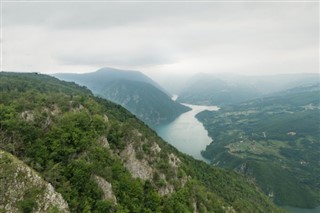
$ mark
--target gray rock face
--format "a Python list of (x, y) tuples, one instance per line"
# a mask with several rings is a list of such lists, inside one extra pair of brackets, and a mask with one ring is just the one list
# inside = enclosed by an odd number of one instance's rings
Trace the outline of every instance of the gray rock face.
[(113, 192), (111, 183), (107, 182), (106, 180), (101, 177), (95, 175), (94, 178), (96, 182), (103, 192), (104, 196), (105, 201), (106, 200), (109, 200), (113, 202), (115, 205), (117, 202), (116, 198)]
[[(132, 135), (128, 136), (127, 140), (128, 142), (126, 147), (121, 151), (119, 155), (124, 165), (128, 170), (134, 178), (139, 178), (143, 180), (150, 180), (152, 183), (154, 180), (154, 175), (158, 175), (158, 178), (163, 182), (163, 186), (157, 187), (157, 190), (161, 196), (168, 195), (175, 192), (177, 187), (184, 187), (185, 185), (191, 177), (185, 176), (178, 176), (178, 173), (181, 162), (182, 163), (180, 159), (173, 153), (168, 154), (166, 159), (168, 164), (168, 168), (174, 175), (168, 179), (168, 177), (156, 167), (154, 167), (154, 162), (159, 162), (162, 156), (161, 155), (162, 150), (158, 144), (152, 141), (149, 141), (144, 138), (142, 133), (135, 129), (132, 131)], [(142, 154), (141, 147), (148, 144), (150, 147), (149, 154)], [(181, 184), (178, 186), (174, 185), (173, 180)]]
[(143, 159), (142, 160), (138, 160), (136, 157), (136, 153), (134, 149), (132, 144), (130, 143), (121, 153), (120, 155), (122, 160), (123, 160), (125, 166), (129, 171), (133, 177), (142, 179), (143, 180), (148, 180), (152, 179), (153, 171), (151, 167), (149, 166), (147, 161)]
[(0, 212), (20, 212), (20, 207), (22, 202), (26, 199), (33, 199), (36, 204), (32, 212), (40, 213), (41, 212), (48, 212), (52, 207), (63, 213), (69, 212), (69, 208), (67, 202), (63, 198), (61, 194), (56, 192), (51, 184), (46, 182), (33, 170), (15, 157), (8, 153), (4, 151), (0, 150), (0, 172), (1, 176), (0, 187)]
[(21, 118), (28, 122), (33, 122), (34, 120), (34, 113), (33, 115), (32, 111), (25, 111), (21, 113)]

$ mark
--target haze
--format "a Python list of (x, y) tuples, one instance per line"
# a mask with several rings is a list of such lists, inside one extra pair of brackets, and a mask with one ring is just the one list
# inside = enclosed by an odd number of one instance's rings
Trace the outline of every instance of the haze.
[(166, 74), (191, 74), (200, 72), (219, 73), (266, 74), (291, 73), (316, 73), (319, 69), (319, 2), (313, 2), (237, 2), (131, 2), (47, 2), (36, 2), (2, 1), (2, 59), (1, 70), (18, 71), (31, 71), (44, 73), (73, 72), (79, 73), (93, 71), (103, 67), (115, 67), (121, 69), (129, 69), (140, 70), (148, 75), (155, 76)]

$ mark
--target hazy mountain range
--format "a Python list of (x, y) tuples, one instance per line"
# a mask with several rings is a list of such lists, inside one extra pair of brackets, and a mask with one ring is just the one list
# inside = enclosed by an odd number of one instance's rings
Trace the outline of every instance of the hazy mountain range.
[[(258, 76), (251, 76), (231, 74), (206, 74), (200, 73), (189, 78), (189, 80), (182, 79), (183, 84), (178, 88), (169, 86), (171, 85), (170, 81), (163, 81), (162, 85), (170, 91), (176, 91), (178, 96), (177, 102), (205, 105), (219, 105), (219, 106), (236, 103), (273, 94), (273, 93), (299, 86), (306, 85), (311, 85), (319, 82), (319, 74), (286, 74), (280, 75)], [(175, 80), (179, 82), (179, 77)]]
[(92, 90), (94, 94), (112, 101), (121, 105), (137, 116), (139, 118), (152, 127), (163, 124), (168, 123), (181, 114), (189, 110), (189, 108), (171, 100), (171, 98), (168, 93), (150, 78), (138, 71), (128, 71), (109, 68), (104, 68), (95, 72), (82, 74), (74, 74), (66, 73), (53, 75), (60, 79), (75, 82), (85, 86)]

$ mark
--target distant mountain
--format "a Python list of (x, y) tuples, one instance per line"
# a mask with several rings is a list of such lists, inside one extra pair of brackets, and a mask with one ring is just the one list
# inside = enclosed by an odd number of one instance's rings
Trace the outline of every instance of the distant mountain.
[(166, 123), (167, 123), (173, 120), (181, 114), (189, 110), (189, 108), (171, 100), (167, 93), (158, 84), (148, 77), (137, 71), (126, 71), (109, 68), (104, 68), (92, 73), (78, 74), (57, 74), (53, 75), (60, 79), (68, 81), (73, 81), (82, 85), (86, 86), (93, 91), (93, 93), (123, 106), (134, 114), (139, 118), (152, 127)]
[(286, 212), (273, 204), (254, 184), (247, 181), (245, 177), (234, 172), (214, 167), (183, 154), (157, 136), (155, 132), (122, 107), (101, 98), (96, 97), (86, 88), (48, 76), (39, 74), (0, 72), (0, 206), (0, 212), (108, 212), (112, 213), (129, 212), (143, 213), (152, 212), (245, 212)]
[(160, 90), (165, 93), (169, 95), (170, 94), (157, 83), (147, 76), (142, 73), (138, 71), (128, 70), (123, 70), (112, 68), (106, 67), (98, 70), (94, 72), (80, 74), (72, 73), (61, 73), (53, 74), (53, 76), (66, 81), (75, 81), (81, 85), (85, 85), (92, 90), (97, 91), (103, 86), (100, 85), (105, 85), (106, 82), (110, 82), (118, 80), (128, 80), (148, 83), (152, 85)]
[(262, 97), (276, 92), (294, 87), (314, 84), (319, 82), (319, 74), (287, 74), (281, 75), (259, 76), (247, 76), (231, 74), (223, 74), (219, 75), (207, 74), (197, 74), (189, 80), (179, 94), (177, 101), (183, 103), (210, 105), (219, 105), (219, 106), (243, 102), (244, 101), (253, 99), (258, 97)]
[(226, 168), (233, 169), (239, 172), (246, 174), (254, 180), (261, 187), (263, 191), (279, 205), (287, 205), (305, 208), (313, 208), (320, 205), (320, 170), (319, 166), (320, 146), (320, 84), (309, 86), (299, 87), (285, 91), (279, 92), (273, 96), (257, 99), (239, 104), (226, 106), (215, 112), (203, 111), (196, 116), (204, 125), (213, 141), (202, 153), (204, 157), (211, 160), (214, 165)]

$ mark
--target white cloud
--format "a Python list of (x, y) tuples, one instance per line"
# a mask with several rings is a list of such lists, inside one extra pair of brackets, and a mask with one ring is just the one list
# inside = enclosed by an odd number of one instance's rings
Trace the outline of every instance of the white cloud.
[(319, 68), (319, 3), (299, 3), (295, 2), (277, 3), (135, 3), (59, 3), (3, 3), (3, 69), (8, 70), (29, 70), (41, 72), (81, 72), (92, 71), (103, 66), (115, 67), (129, 69), (139, 69), (150, 74), (165, 72), (218, 72), (269, 73), (317, 72)]

